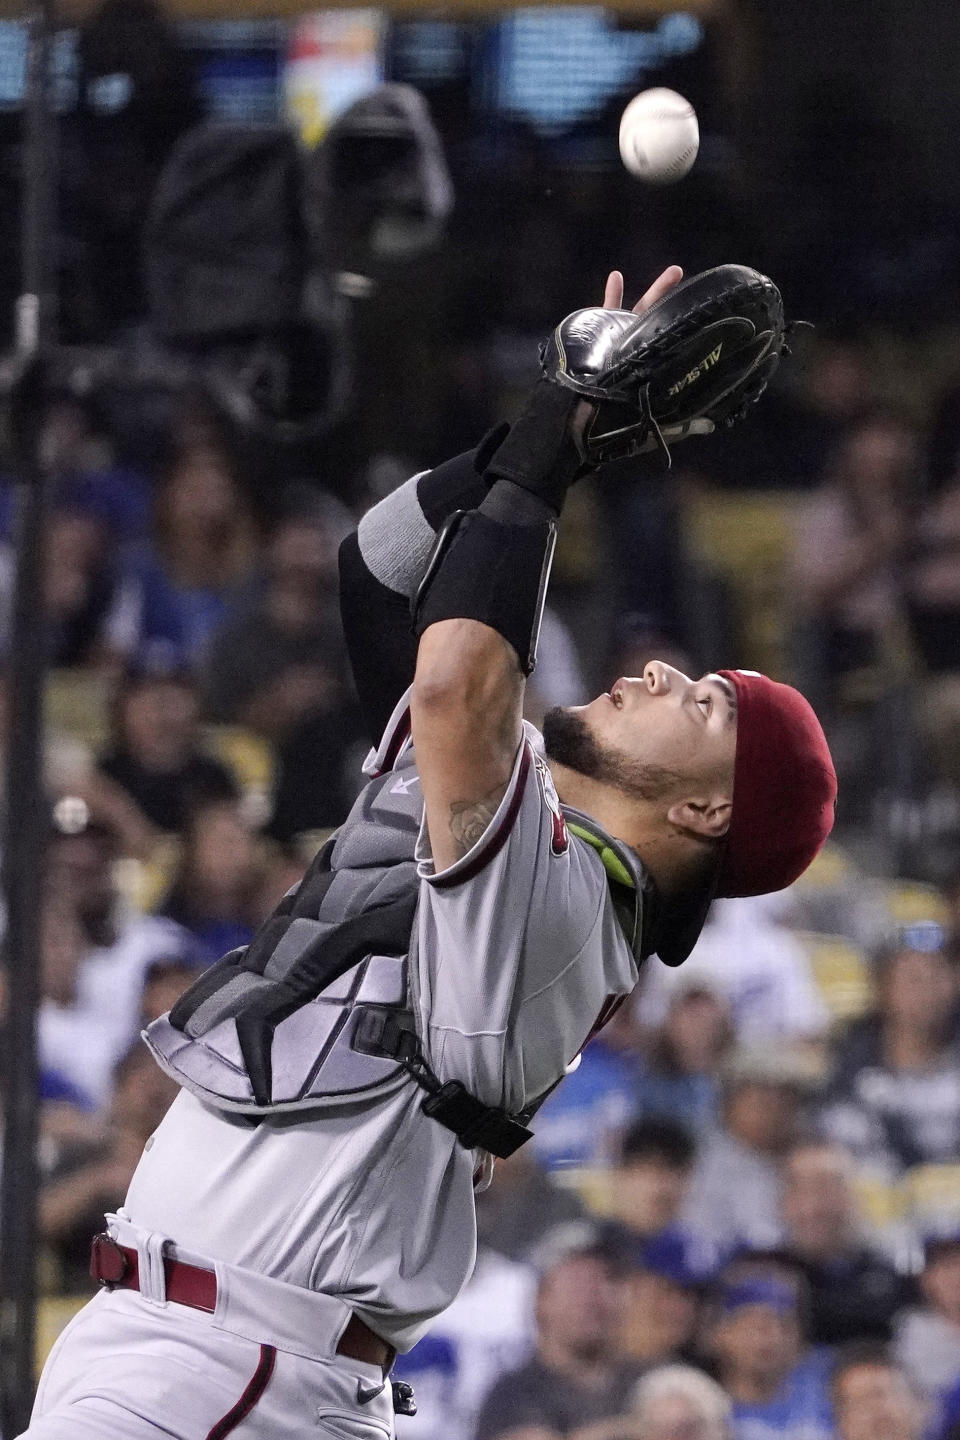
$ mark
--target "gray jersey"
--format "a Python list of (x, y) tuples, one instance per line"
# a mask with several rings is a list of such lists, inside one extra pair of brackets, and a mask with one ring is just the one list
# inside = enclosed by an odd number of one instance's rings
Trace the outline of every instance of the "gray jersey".
[[(187, 1250), (297, 1285), (338, 1295), (397, 1349), (408, 1350), (456, 1295), (470, 1273), (475, 1255), (474, 1183), (485, 1157), (462, 1147), (452, 1132), (421, 1113), (422, 1092), (411, 1082), (383, 1099), (324, 1109), (315, 1116), (271, 1114), (256, 1121), (226, 1115), (184, 1091), (148, 1144), (128, 1193), (124, 1210), (136, 1224), (161, 1232)], [(558, 1079), (615, 999), (632, 991), (639, 971), (619, 922), (599, 853), (567, 830), (536, 731), (527, 725), (507, 790), (493, 820), (471, 851), (442, 873), (434, 872), (425, 822), (416, 841), (420, 894), (410, 952), (410, 992), (427, 1060), (442, 1081), (457, 1079), (485, 1103), (519, 1112)], [(371, 774), (388, 762), (407, 794), (419, 787), (414, 754), (402, 736), (409, 721), (403, 701), (368, 767)]]

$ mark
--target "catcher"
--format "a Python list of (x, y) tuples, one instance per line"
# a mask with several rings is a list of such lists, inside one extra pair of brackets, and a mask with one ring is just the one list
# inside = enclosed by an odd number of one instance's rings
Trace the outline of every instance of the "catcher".
[(604, 309), (579, 311), (561, 324), (542, 352), (543, 377), (520, 420), (471, 453), (410, 481), (370, 511), (341, 551), (342, 612), (362, 702), (382, 737), (366, 763), (369, 780), (347, 820), (249, 946), (218, 961), (146, 1035), (156, 1059), (183, 1089), (147, 1146), (123, 1206), (93, 1243), (92, 1271), (103, 1289), (63, 1333), (46, 1365), (29, 1434), (34, 1440), (321, 1435), (340, 1440), (384, 1440), (413, 1401), (408, 1387), (388, 1382), (395, 1351), (410, 1349), (463, 1285), (475, 1258), (474, 1188), (527, 1138), (536, 1106), (631, 989), (648, 954), (679, 965), (695, 942), (712, 896), (764, 892), (790, 884), (815, 855), (831, 829), (836, 777), (814, 712), (795, 691), (750, 672), (722, 671), (695, 680), (657, 663), (584, 706), (551, 712), (542, 737), (521, 720), (525, 676), (532, 670), (556, 524), (568, 485), (609, 456), (636, 453), (729, 420), (760, 393), (784, 343), (777, 289), (752, 271), (726, 266), (686, 283), (671, 266), (632, 312), (621, 309), (622, 278), (610, 276)]

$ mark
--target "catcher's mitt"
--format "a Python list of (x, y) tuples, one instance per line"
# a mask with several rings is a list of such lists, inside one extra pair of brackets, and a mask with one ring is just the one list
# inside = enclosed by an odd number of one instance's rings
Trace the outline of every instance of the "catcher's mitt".
[(598, 405), (581, 439), (583, 458), (591, 465), (658, 447), (670, 463), (667, 441), (733, 424), (762, 393), (787, 346), (781, 293), (769, 278), (745, 266), (724, 264), (683, 281), (643, 314), (598, 308), (578, 310), (564, 319), (541, 349), (541, 366), (546, 379), (574, 391)]

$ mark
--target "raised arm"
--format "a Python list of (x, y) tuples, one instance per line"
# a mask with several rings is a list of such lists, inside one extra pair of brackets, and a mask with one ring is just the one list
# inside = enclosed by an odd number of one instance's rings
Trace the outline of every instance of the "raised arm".
[[(538, 384), (523, 415), (487, 461), (488, 493), (476, 509), (449, 520), (435, 542), (414, 606), (420, 639), (410, 711), (434, 865), (439, 872), (466, 855), (487, 828), (506, 792), (521, 738), (524, 683), (533, 666), (555, 539), (555, 525), (568, 487), (584, 467), (579, 440), (591, 408), (574, 392), (544, 379)], [(671, 266), (639, 302), (636, 311), (644, 310), (676, 283), (682, 272)], [(615, 271), (607, 280), (604, 307), (618, 309), (622, 302), (623, 278)]]
[[(483, 503), (491, 483), (486, 469), (509, 428), (504, 426), (489, 434), (479, 447), (407, 481), (364, 515), (357, 531), (343, 542), (340, 553), (340, 595), (343, 626), (363, 716), (371, 743), (377, 744), (397, 702), (413, 680), (418, 647), (410, 625), (410, 599), (420, 579), (438, 531), (454, 511), (475, 509)], [(671, 266), (658, 278), (633, 309), (638, 312), (650, 307), (682, 277), (679, 267)], [(603, 303), (606, 308), (619, 308), (623, 302), (623, 276), (616, 270), (607, 279)]]

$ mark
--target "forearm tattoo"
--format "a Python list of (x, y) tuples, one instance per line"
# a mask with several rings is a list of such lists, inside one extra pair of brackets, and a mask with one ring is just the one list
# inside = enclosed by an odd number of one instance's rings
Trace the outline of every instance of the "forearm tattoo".
[(450, 808), (450, 831), (458, 845), (461, 855), (468, 853), (481, 837), (495, 814), (507, 788), (507, 783), (495, 787), (479, 799), (453, 802)]

